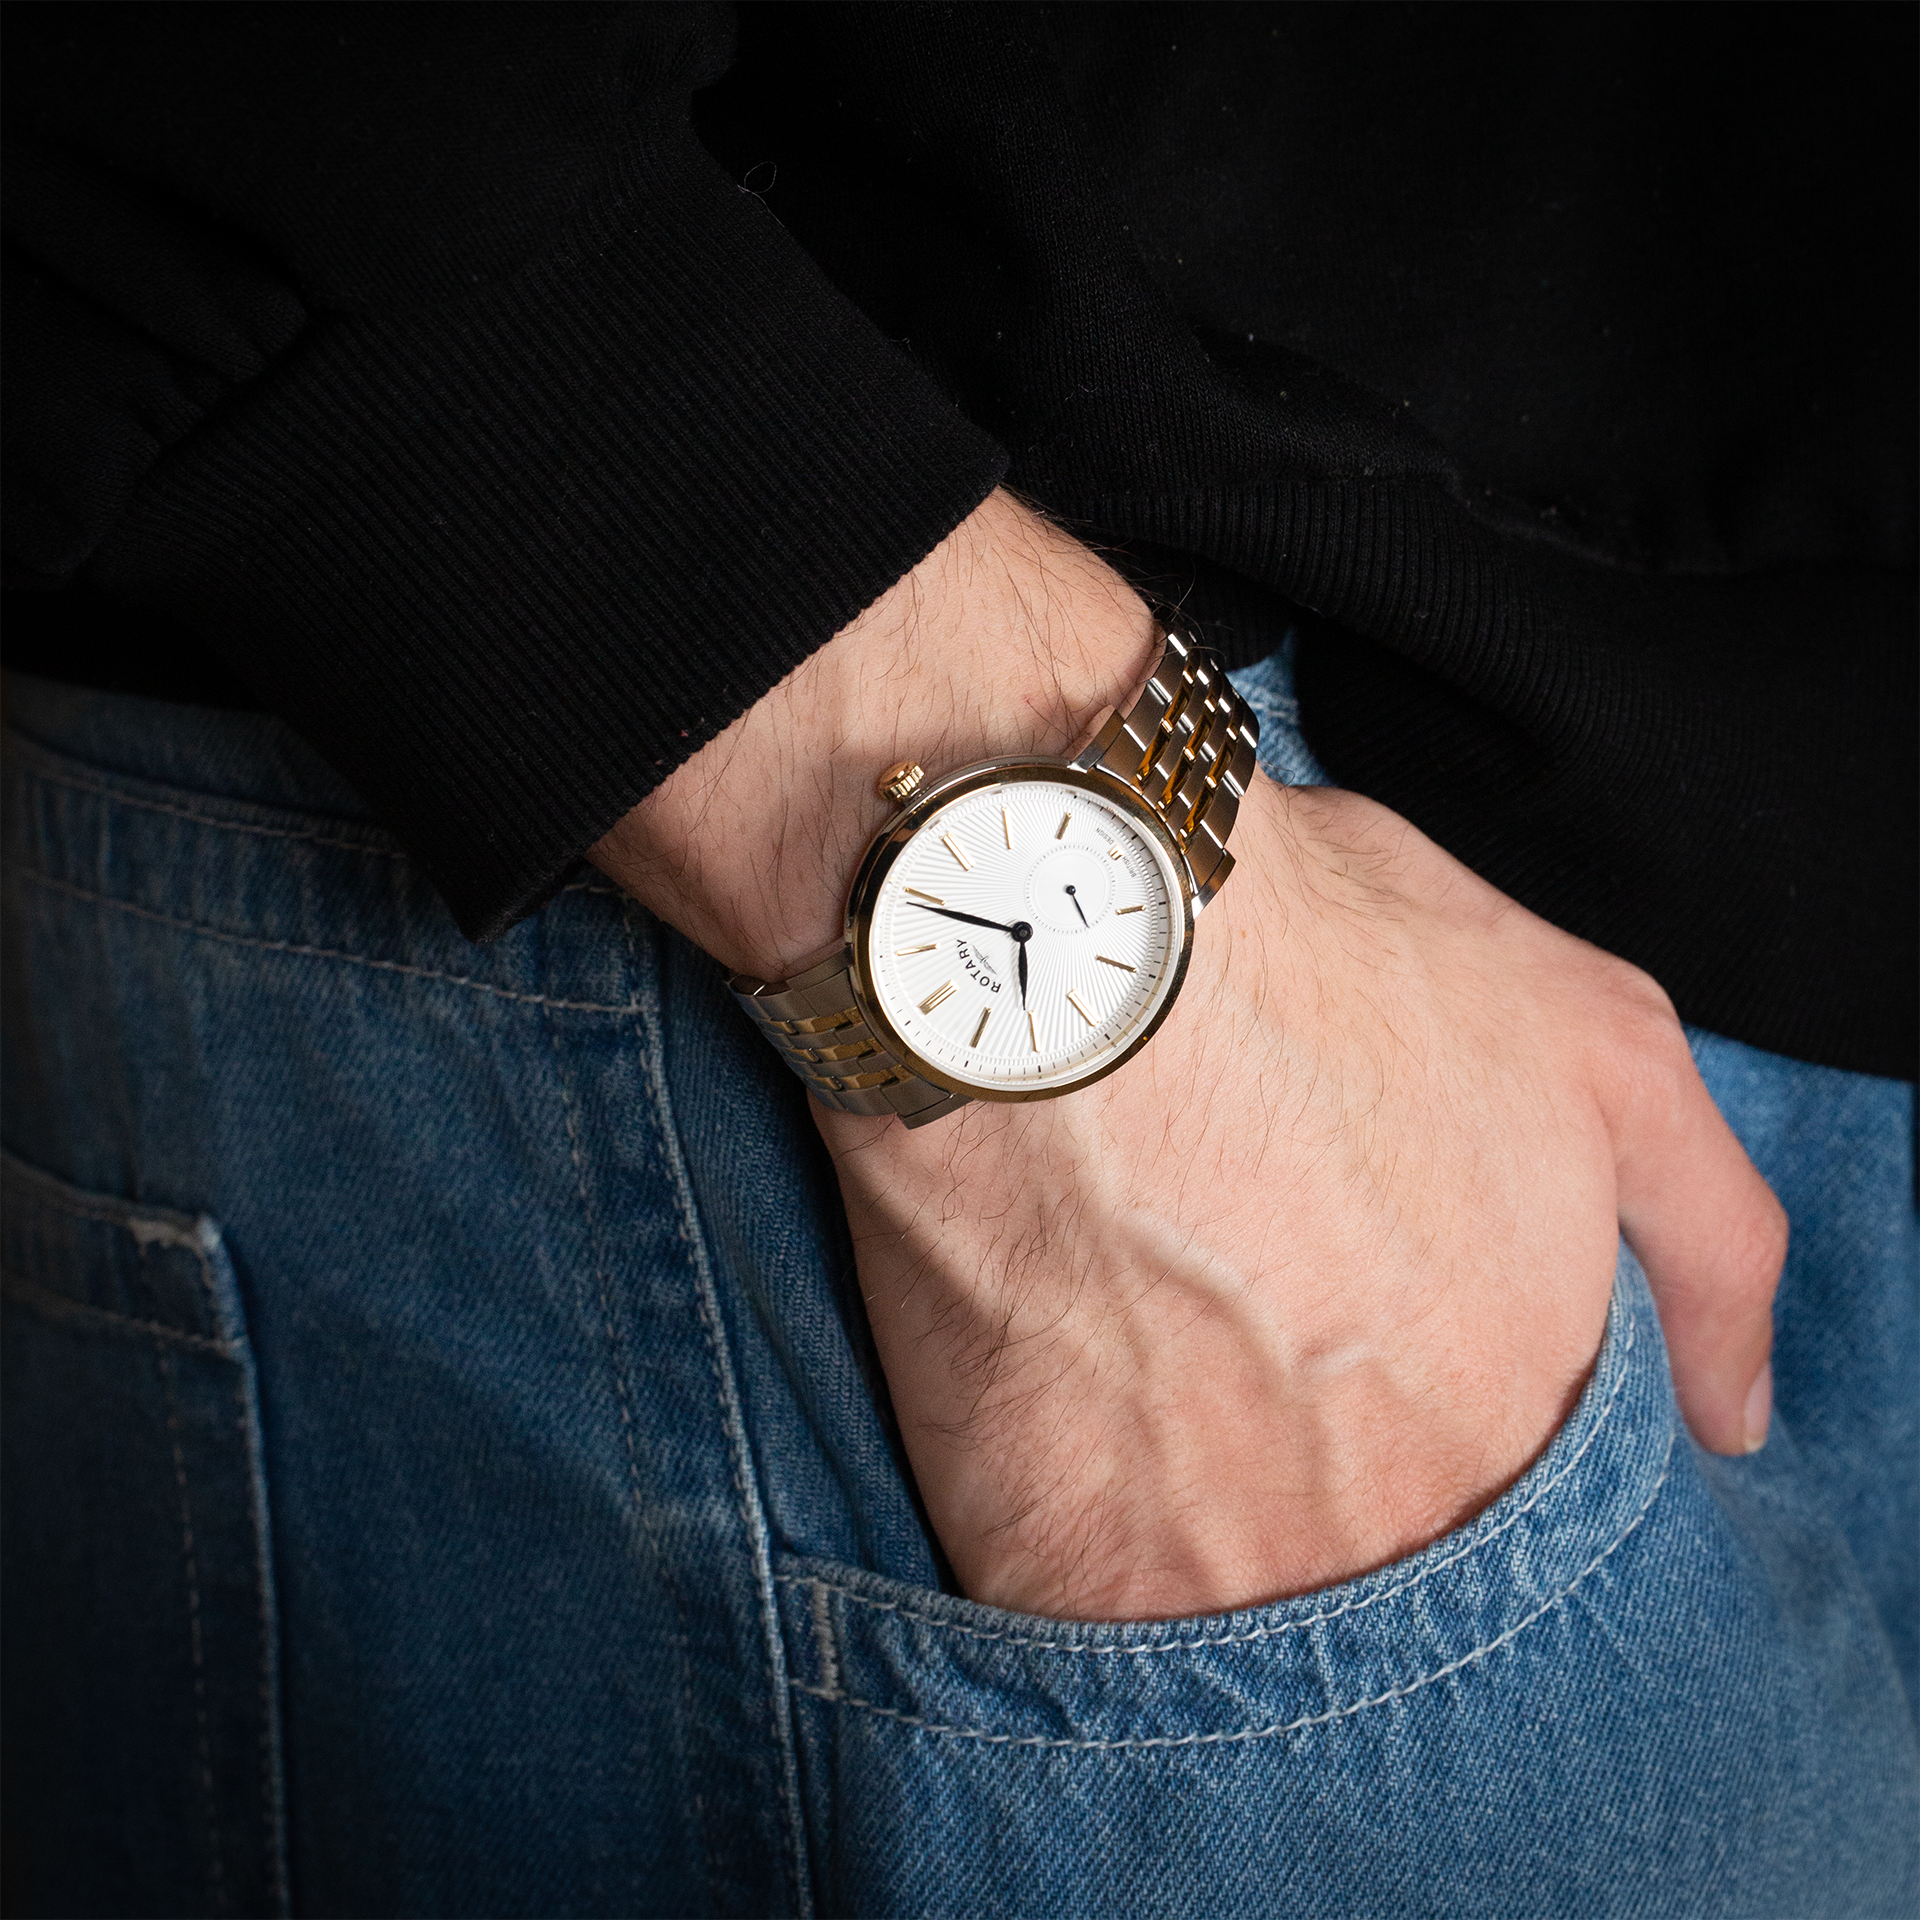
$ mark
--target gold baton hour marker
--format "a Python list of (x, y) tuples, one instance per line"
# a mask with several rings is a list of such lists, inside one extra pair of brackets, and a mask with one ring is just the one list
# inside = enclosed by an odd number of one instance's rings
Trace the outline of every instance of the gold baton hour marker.
[(937, 943), (926, 943), (895, 950), (895, 957), (903, 957), (936, 950)]
[(971, 1049), (977, 1047), (990, 1019), (991, 1006), (982, 1010), (979, 1020), (968, 1044)]
[(1072, 817), (1072, 813), (1069, 809), (1063, 816), (1055, 835), (1057, 840), (1063, 838)]
[(1143, 904), (1136, 904), (1122, 907), (1115, 909), (1116, 915), (1135, 913), (1144, 910)]
[(963, 870), (971, 870), (972, 863), (961, 846), (950, 832), (942, 836), (942, 842)]
[(909, 887), (903, 889), (907, 894), (935, 905), (944, 905), (944, 901), (941, 897), (932, 895), (915, 888)]
[(1079, 1001), (1072, 991), (1068, 991), (1066, 997), (1070, 1003), (1091, 1028), (1096, 1025), (1094, 1018)]
[(1003, 830), (1006, 847), (1011, 851), (1012, 845), (1010, 818), (1007, 810), (1004, 806), (1002, 810)]
[(920, 1012), (929, 1015), (956, 991), (955, 981), (949, 979), (936, 989), (924, 1000), (920, 1003)]
[(1123, 851), (1118, 847), (1110, 847), (1108, 850), (1108, 857), (1113, 860), (1119, 861), (1124, 858)]
[(1137, 967), (1104, 955), (1097, 955), (1096, 958), (1102, 963), (1132, 973), (1138, 971)]
[(1031, 1045), (1031, 1050), (1037, 1054), (1039, 1050), (1038, 1046), (1037, 1029), (1034, 1013), (1030, 1010), (1027, 1015), (1029, 1022)]

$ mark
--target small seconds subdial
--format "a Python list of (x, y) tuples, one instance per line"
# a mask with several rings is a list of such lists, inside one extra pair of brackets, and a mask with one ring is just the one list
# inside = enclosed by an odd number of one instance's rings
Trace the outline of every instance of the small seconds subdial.
[(1003, 782), (963, 794), (931, 816), (895, 858), (874, 900), (865, 971), (889, 1021), (914, 1050), (956, 1082), (986, 1091), (1034, 1090), (1078, 1081), (1127, 1048), (1158, 1015), (1174, 983), (1183, 926), (1178, 879), (1163, 846), (1121, 806), (1084, 787), (1042, 779)]

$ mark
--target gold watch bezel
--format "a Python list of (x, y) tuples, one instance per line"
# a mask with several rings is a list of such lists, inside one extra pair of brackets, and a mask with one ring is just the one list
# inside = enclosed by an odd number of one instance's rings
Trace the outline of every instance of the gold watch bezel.
[[(851, 986), (857, 1008), (867, 1025), (894, 1058), (928, 1083), (971, 1099), (1012, 1103), (1057, 1098), (1097, 1082), (1133, 1058), (1156, 1034), (1181, 993), (1190, 959), (1196, 915), (1196, 890), (1188, 857), (1158, 811), (1135, 787), (1101, 767), (1084, 768), (1064, 758), (1036, 757), (973, 763), (915, 790), (910, 801), (881, 828), (865, 851), (850, 888), (845, 919), (845, 940)], [(971, 793), (999, 785), (1041, 780), (1087, 790), (1128, 815), (1162, 850), (1180, 885), (1180, 930), (1171, 983), (1154, 1015), (1131, 1041), (1077, 1079), (1041, 1087), (989, 1087), (959, 1079), (925, 1058), (890, 1021), (869, 973), (870, 936), (878, 897), (896, 860), (934, 813)]]

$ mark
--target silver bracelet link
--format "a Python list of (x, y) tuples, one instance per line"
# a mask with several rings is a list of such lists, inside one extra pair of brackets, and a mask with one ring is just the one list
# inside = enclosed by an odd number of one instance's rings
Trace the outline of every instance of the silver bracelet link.
[(1112, 718), (1074, 764), (1086, 770), (1097, 766), (1132, 784), (1162, 814), (1186, 856), (1196, 887), (1196, 906), (1204, 906), (1217, 893), (1233, 867), (1226, 845), (1257, 760), (1258, 721), (1230, 683), (1219, 657), (1168, 624), (1165, 651), (1136, 704), (1125, 714)]

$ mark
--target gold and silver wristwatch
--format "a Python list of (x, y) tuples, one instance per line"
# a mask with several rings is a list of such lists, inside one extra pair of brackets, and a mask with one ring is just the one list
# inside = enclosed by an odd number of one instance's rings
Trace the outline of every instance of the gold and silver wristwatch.
[(1060, 1096), (1110, 1074), (1149, 1041), (1173, 1005), (1187, 968), (1195, 919), (1232, 870), (1227, 841), (1254, 765), (1259, 724), (1213, 655), (1161, 614), (1165, 645), (1157, 667), (1130, 711), (1113, 716), (1076, 759), (1034, 756), (977, 762), (929, 783), (918, 766), (905, 762), (880, 776), (881, 794), (902, 804), (866, 849), (849, 892), (843, 952), (783, 982), (730, 975), (734, 995), (812, 1093), (831, 1108), (925, 1124), (975, 1100), (1020, 1101)]

